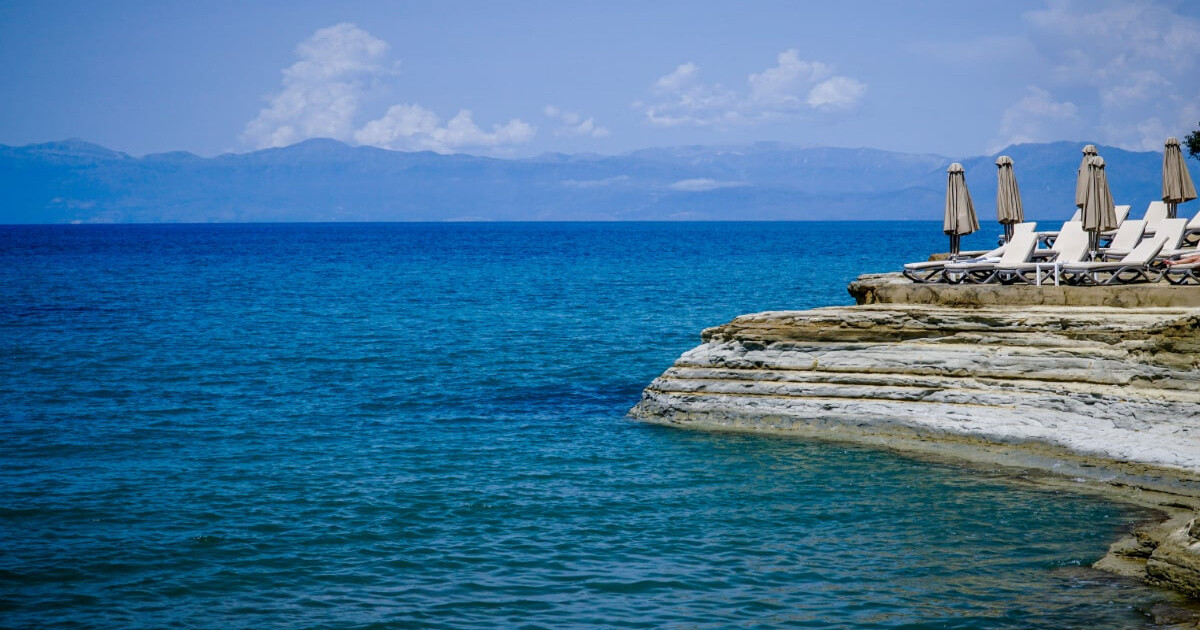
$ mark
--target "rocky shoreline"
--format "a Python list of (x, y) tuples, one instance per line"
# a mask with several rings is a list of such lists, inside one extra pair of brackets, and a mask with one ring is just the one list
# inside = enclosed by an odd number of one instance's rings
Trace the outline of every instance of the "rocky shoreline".
[(1158, 509), (1168, 518), (1114, 544), (1097, 568), (1132, 576), (1200, 598), (1200, 290), (1194, 287), (1037, 287), (916, 285), (892, 274), (862, 277), (849, 288), (859, 305), (745, 315), (703, 332), (701, 345), (683, 354), (674, 365), (647, 387), (631, 415), (641, 420), (689, 428), (779, 432), (813, 438), (856, 441), (914, 453), (1044, 471), (1049, 478), (1083, 481), (1119, 499)]

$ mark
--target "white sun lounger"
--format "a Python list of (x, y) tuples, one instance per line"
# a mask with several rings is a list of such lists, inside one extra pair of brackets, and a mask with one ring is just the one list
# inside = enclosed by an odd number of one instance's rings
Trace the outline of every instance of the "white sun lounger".
[[(1047, 248), (1052, 247), (1056, 238), (1061, 234), (1061, 229), (1057, 231), (1043, 231), (1038, 233), (1039, 237), (1039, 244)], [(1063, 224), (1065, 228), (1066, 223), (1076, 223), (1081, 221), (1081, 209), (1076, 209), (1069, 220)]]
[[(1047, 248), (1035, 250), (1034, 256), (1035, 260), (1048, 260), (1057, 258), (1066, 250), (1074, 251), (1077, 240), (1082, 239), (1086, 242), (1087, 238), (1087, 234), (1083, 230), (1081, 221), (1072, 221), (1063, 224), (1063, 229), (1058, 233), (1060, 237), (1055, 239), (1054, 243)], [(1065, 236), (1067, 240), (1059, 242)]]
[(1062, 266), (1062, 274), (1068, 284), (1078, 285), (1085, 284), (1107, 285), (1112, 284), (1125, 284), (1135, 282), (1152, 282), (1158, 279), (1161, 274), (1153, 269), (1150, 265), (1163, 248), (1165, 237), (1160, 235), (1144, 240), (1127, 255), (1119, 261), (1105, 261), (1070, 263)]
[(1188, 219), (1176, 218), (1174, 219), (1164, 219), (1160, 221), (1158, 231), (1154, 236), (1157, 237), (1162, 236), (1164, 245), (1160, 257), (1171, 257), (1185, 252), (1191, 248), (1184, 249), (1184, 236)]
[(946, 281), (955, 284), (963, 282), (978, 283), (988, 283), (997, 277), (997, 268), (1002, 265), (1014, 265), (1029, 261), (1031, 257), (1037, 242), (1037, 235), (1032, 232), (1023, 232), (1014, 235), (1003, 255), (998, 261), (954, 262), (946, 264), (943, 273)]
[(1087, 253), (1088, 237), (1080, 222), (1067, 222), (1051, 249), (1035, 251), (1030, 261), (1016, 264), (997, 265), (996, 279), (1005, 284), (1021, 283), (1038, 284), (1054, 276), (1056, 266), (1070, 262), (1080, 262)]
[(1128, 218), (1131, 206), (1127, 205), (1117, 205), (1114, 207), (1117, 223), (1117, 228), (1106, 232), (1102, 232), (1100, 236), (1100, 241), (1102, 245), (1107, 246), (1115, 236), (1116, 233)]
[(1198, 210), (1196, 214), (1188, 223), (1185, 229), (1184, 236), (1184, 244), (1200, 244), (1200, 210)]
[[(937, 261), (925, 261), (905, 264), (902, 274), (915, 283), (924, 283), (939, 282), (943, 280), (944, 266), (953, 261), (943, 260)], [(992, 250), (984, 251), (966, 252), (970, 259), (962, 259), (954, 262), (998, 262), (1008, 248), (1007, 243)], [(1014, 225), (1014, 240), (1018, 234), (1026, 233), (1035, 233), (1037, 222), (1025, 222)]]
[[(997, 249), (989, 250), (978, 250), (960, 251), (960, 261), (970, 258), (998, 257), (1003, 254), (1004, 241), (1003, 234), (1000, 234)], [(1024, 231), (1034, 231), (1036, 227), (1036, 222), (1025, 222), (1014, 224), (1013, 229), (1014, 236)], [(1001, 252), (993, 256), (990, 255), (998, 250)]]
[(1200, 285), (1200, 263), (1190, 263), (1188, 264), (1168, 266), (1161, 274), (1161, 278), (1167, 280), (1170, 284), (1177, 285)]
[(1145, 234), (1148, 236), (1155, 235), (1161, 222), (1167, 219), (1168, 207), (1166, 203), (1162, 201), (1152, 201), (1148, 206), (1143, 219), (1146, 223)]
[(1145, 226), (1145, 220), (1125, 220), (1113, 237), (1110, 245), (1101, 251), (1102, 257), (1106, 259), (1114, 259), (1123, 257), (1135, 248), (1142, 238)]
[[(1039, 233), (1039, 242), (1045, 247), (1051, 247), (1061, 231), (1045, 231)], [(1131, 205), (1118, 205), (1114, 207), (1118, 227), (1124, 223), (1128, 216), (1131, 208)], [(1081, 209), (1077, 209), (1072, 216), (1068, 223), (1081, 221)], [(1102, 237), (1111, 235), (1116, 232), (1115, 231), (1102, 233)]]

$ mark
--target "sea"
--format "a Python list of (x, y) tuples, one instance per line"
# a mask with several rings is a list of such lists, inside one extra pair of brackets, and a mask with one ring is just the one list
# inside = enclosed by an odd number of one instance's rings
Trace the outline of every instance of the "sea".
[[(700, 331), (748, 312), (851, 304), (845, 285), (860, 273), (891, 271), (947, 247), (939, 223), (921, 222), (666, 223), (568, 223), (77, 225), (0, 227), (0, 628), (1148, 628), (1179, 596), (1089, 569), (1111, 542), (1154, 514), (1096, 496), (1033, 486), (1009, 470), (933, 463), (851, 444), (749, 434), (697, 432), (644, 424), (626, 416), (645, 386), (699, 340)], [(963, 247), (988, 247), (999, 231), (984, 229)]]

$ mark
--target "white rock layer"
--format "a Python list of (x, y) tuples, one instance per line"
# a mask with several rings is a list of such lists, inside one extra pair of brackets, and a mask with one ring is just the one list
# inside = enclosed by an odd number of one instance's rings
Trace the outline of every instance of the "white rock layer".
[(1011, 445), (1035, 444), (1089, 457), (1200, 472), (1200, 308), (1017, 307), (958, 308), (908, 304), (875, 304), (747, 315), (703, 333), (704, 343), (681, 357), (647, 388), (631, 415), (648, 421), (688, 425), (782, 430), (842, 437), (856, 434), (951, 439)]

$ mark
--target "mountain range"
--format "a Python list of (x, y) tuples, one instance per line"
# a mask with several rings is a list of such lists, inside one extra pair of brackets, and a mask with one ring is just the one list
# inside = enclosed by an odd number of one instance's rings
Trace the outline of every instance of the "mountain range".
[[(994, 218), (996, 155), (959, 158), (868, 149), (816, 148), (774, 143), (727, 146), (695, 146), (647, 149), (619, 155), (552, 154), (516, 159), (392, 151), (317, 138), (286, 147), (205, 158), (182, 151), (136, 157), (79, 140), (0, 147), (0, 223), (78, 223), (547, 220), (792, 220), (941, 219), (947, 165), (961, 161), (981, 222)], [(1012, 145), (999, 153), (1012, 156), (1028, 217), (1063, 220), (1073, 209), (1074, 184), (1083, 142)], [(1135, 215), (1160, 195), (1161, 154), (1100, 146), (1116, 203), (1132, 203)]]

